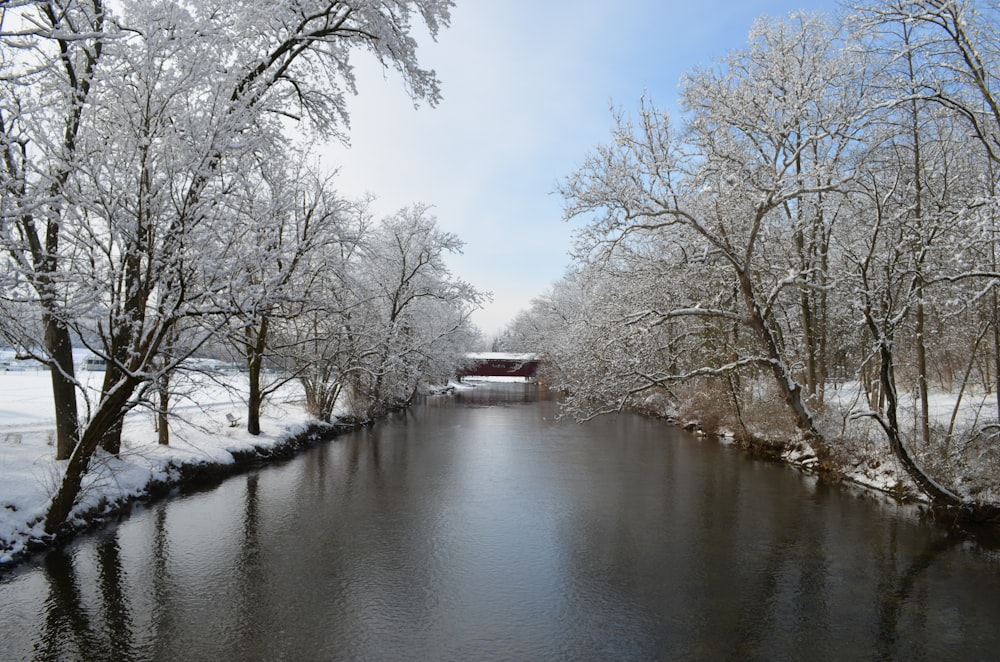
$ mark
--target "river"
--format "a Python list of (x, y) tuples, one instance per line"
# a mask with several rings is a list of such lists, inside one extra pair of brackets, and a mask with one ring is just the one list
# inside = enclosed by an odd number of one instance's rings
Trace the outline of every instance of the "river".
[(0, 658), (7, 660), (428, 660), (883, 659), (996, 659), (1000, 654), (1000, 555), (995, 548), (944, 531), (902, 506), (771, 463), (749, 458), (739, 450), (638, 416), (622, 415), (582, 424), (558, 420), (556, 405), (531, 385), (503, 384), (432, 399), (377, 425), (325, 442), (292, 459), (133, 509), (120, 523), (80, 537), (65, 549), (38, 556), (0, 577)]

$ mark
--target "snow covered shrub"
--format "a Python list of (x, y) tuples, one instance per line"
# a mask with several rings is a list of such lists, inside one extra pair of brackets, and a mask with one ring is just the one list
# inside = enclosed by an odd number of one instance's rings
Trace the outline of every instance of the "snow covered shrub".
[(700, 379), (681, 386), (677, 390), (680, 401), (678, 407), (678, 419), (685, 426), (694, 426), (707, 434), (718, 434), (723, 428), (723, 423), (731, 418), (731, 411), (730, 401), (723, 387), (722, 380)]

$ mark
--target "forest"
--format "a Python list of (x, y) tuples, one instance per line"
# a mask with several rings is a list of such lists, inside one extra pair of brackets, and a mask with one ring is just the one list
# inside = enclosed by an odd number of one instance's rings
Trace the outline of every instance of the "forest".
[[(49, 367), (56, 422), (54, 454), (66, 467), (44, 521), (48, 534), (59, 532), (79, 495), (82, 479), (96, 454), (119, 454), (124, 414), (142, 406), (159, 415), (160, 443), (169, 444), (170, 408), (179, 372), (192, 369), (191, 357), (213, 357), (237, 364), (249, 375), (247, 431), (258, 435), (261, 406), (270, 393), (291, 379), (300, 382), (311, 416), (329, 422), (336, 404), (361, 422), (407, 403), (422, 382), (447, 380), (464, 350), (477, 336), (468, 316), (488, 296), (450, 273), (444, 259), (463, 247), (460, 238), (439, 228), (427, 205), (415, 204), (385, 218), (374, 219), (367, 199), (345, 199), (334, 189), (335, 164), (322, 164), (309, 150), (318, 140), (347, 137), (346, 96), (356, 91), (351, 56), (374, 57), (397, 76), (415, 101), (435, 105), (441, 97), (436, 74), (419, 66), (413, 29), (418, 25), (433, 37), (450, 21), (451, 2), (436, 0), (257, 2), (200, 1), (6, 0), (0, 3), (0, 251), (0, 344)], [(72, 350), (83, 347), (106, 366), (99, 394), (91, 398), (77, 377)]]
[(995, 520), (1000, 499), (1000, 274), (997, 261), (1000, 142), (1000, 11), (992, 3), (950, 0), (890, 1), (854, 7), (838, 18), (806, 13), (758, 21), (744, 46), (689, 72), (680, 83), (680, 108), (670, 113), (644, 97), (636, 109), (614, 109), (615, 129), (558, 186), (575, 233), (574, 262), (563, 278), (517, 317), (499, 343), (503, 349), (542, 351), (549, 358), (548, 383), (564, 392), (567, 409), (580, 419), (632, 408), (698, 425), (705, 433), (726, 432), (748, 447), (807, 459), (809, 465), (836, 475), (889, 473), (895, 493), (928, 501), (958, 516)]

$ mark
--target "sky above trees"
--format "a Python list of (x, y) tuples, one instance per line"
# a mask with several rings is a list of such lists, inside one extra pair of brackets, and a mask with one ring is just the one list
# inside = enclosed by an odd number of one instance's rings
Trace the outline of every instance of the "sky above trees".
[(782, 17), (798, 9), (836, 14), (842, 7), (838, 0), (707, 0), (697, 3), (632, 0), (614, 3), (573, 0), (515, 0), (501, 3), (459, 0), (452, 13), (452, 24), (435, 43), (423, 37), (419, 50), (422, 63), (438, 72), (444, 96), (438, 108), (414, 107), (394, 72), (384, 72), (372, 59), (358, 59), (358, 96), (349, 99), (351, 147), (332, 144), (320, 152), (325, 167), (340, 169), (334, 185), (344, 195), (376, 194), (376, 211), (385, 215), (418, 201), (430, 205), (442, 228), (458, 234), (466, 243), (463, 254), (449, 260), (454, 272), (480, 289), (492, 291), (495, 299), (472, 319), (490, 337), (565, 273), (576, 225), (562, 221), (563, 200), (555, 193), (558, 183), (581, 163), (592, 146), (606, 139), (613, 125), (611, 106), (634, 112), (643, 93), (663, 109), (675, 108), (679, 78), (694, 67), (705, 66), (744, 44), (754, 19), (762, 15)]

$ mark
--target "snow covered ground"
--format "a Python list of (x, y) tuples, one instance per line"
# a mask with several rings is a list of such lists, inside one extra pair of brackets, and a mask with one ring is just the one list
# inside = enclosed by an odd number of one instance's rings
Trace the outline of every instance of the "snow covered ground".
[[(75, 514), (140, 496), (150, 482), (175, 479), (180, 465), (198, 463), (228, 464), (234, 462), (234, 453), (275, 446), (306, 430), (311, 423), (301, 402), (301, 392), (296, 382), (286, 386), (266, 405), (262, 419), (263, 434), (254, 437), (245, 431), (246, 409), (238, 394), (246, 392), (245, 377), (237, 372), (214, 372), (190, 375), (176, 386), (187, 393), (173, 405), (169, 447), (158, 444), (151, 410), (138, 408), (129, 414), (124, 427), (122, 451), (118, 457), (98, 455), (85, 480), (85, 488)], [(54, 461), (54, 418), (49, 374), (36, 365), (10, 362), (13, 370), (0, 369), (0, 565), (13, 561), (31, 539), (43, 534), (41, 520), (63, 472), (64, 462)], [(93, 396), (103, 376), (101, 372), (82, 370), (78, 376)], [(239, 419), (239, 426), (230, 426), (227, 413)], [(81, 398), (81, 410), (87, 405)]]
[[(1000, 504), (1000, 477), (996, 470), (1000, 457), (994, 426), (997, 418), (996, 394), (977, 389), (964, 392), (960, 401), (954, 393), (937, 390), (929, 394), (928, 404), (933, 447), (925, 448), (918, 440), (918, 395), (914, 392), (900, 392), (899, 421), (910, 452), (921, 467), (937, 480), (942, 480), (961, 497), (982, 503)], [(827, 392), (827, 409), (820, 417), (820, 428), (836, 454), (845, 478), (859, 484), (897, 496), (918, 500), (925, 500), (900, 463), (890, 452), (885, 435), (873, 418), (863, 415), (868, 409), (860, 382), (849, 381)], [(783, 459), (808, 468), (817, 461), (811, 449), (798, 445), (787, 449)], [(950, 439), (946, 451), (942, 447), (942, 439)]]

